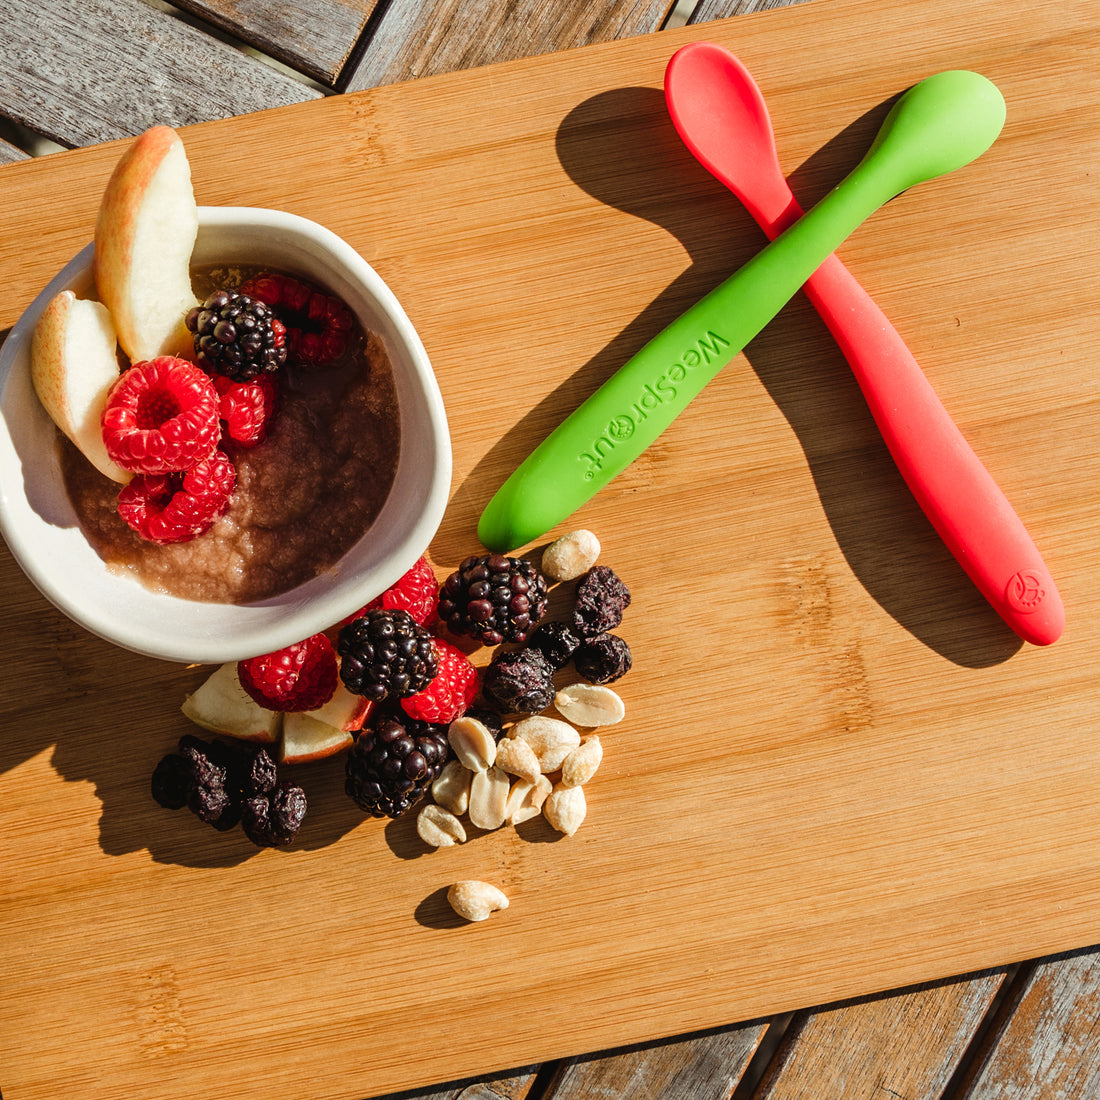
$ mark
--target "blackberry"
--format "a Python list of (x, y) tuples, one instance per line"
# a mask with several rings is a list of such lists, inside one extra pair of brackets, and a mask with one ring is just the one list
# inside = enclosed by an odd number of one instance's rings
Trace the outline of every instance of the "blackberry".
[(578, 582), (573, 619), (574, 629), (584, 638), (591, 638), (615, 628), (621, 623), (624, 611), (631, 601), (631, 596), (628, 588), (610, 567), (596, 565)]
[(581, 639), (567, 622), (551, 621), (539, 625), (528, 639), (527, 645), (541, 652), (554, 669), (564, 668), (581, 644)]
[(545, 576), (529, 561), (497, 554), (469, 557), (445, 581), (440, 591), (439, 616), (454, 633), (476, 638), (486, 645), (524, 641), (546, 611), (548, 584)]
[(404, 717), (386, 716), (377, 720), (373, 728), (363, 729), (346, 759), (345, 790), (360, 808), (374, 817), (397, 818), (418, 804), (428, 789), (441, 772), (449, 751), (446, 727)]
[(212, 373), (224, 375), (238, 382), (244, 382), (260, 374), (277, 372), (286, 361), (286, 329), (269, 305), (233, 290), (219, 290), (210, 295), (201, 305), (193, 307), (186, 316), (186, 327), (192, 332), (194, 347), (199, 364)]
[(553, 701), (555, 691), (552, 679), (555, 670), (538, 649), (526, 648), (521, 650), (497, 654), (485, 671), (482, 686), (484, 692), (507, 712), (533, 714), (546, 709)]
[(284, 781), (265, 792), (252, 795), (243, 801), (241, 811), (243, 832), (255, 845), (262, 847), (285, 847), (292, 843), (298, 833), (307, 810), (307, 800), (304, 790), (300, 787)]
[(574, 655), (574, 665), (578, 673), (591, 683), (604, 684), (617, 680), (626, 674), (632, 667), (632, 656), (628, 645), (625, 640), (611, 633), (604, 633), (585, 641)]
[(340, 675), (346, 687), (353, 692), (377, 703), (388, 697), (405, 698), (421, 690), (438, 674), (439, 662), (431, 634), (417, 623), (406, 610), (374, 608), (345, 625), (339, 632), (336, 649), (341, 658)]

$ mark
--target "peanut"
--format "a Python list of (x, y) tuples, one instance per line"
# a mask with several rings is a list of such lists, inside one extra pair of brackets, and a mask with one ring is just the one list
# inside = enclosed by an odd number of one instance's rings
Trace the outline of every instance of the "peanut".
[(509, 774), (534, 783), (541, 772), (539, 760), (534, 750), (528, 742), (519, 738), (505, 738), (498, 744), (495, 765)]
[(458, 816), (464, 814), (468, 807), (472, 774), (459, 760), (453, 759), (448, 761), (431, 787), (431, 793), (436, 803)]
[(474, 773), (471, 785), (468, 813), (470, 822), (483, 830), (494, 830), (503, 825), (505, 818), (505, 809), (510, 787), (509, 777), (502, 769), (495, 766)]
[(625, 715), (625, 705), (618, 694), (606, 686), (584, 683), (577, 683), (562, 689), (556, 693), (554, 704), (557, 710), (569, 721), (583, 727), (593, 727), (611, 725), (620, 722)]
[(598, 736), (593, 735), (587, 738), (567, 756), (562, 765), (561, 774), (562, 785), (567, 788), (583, 786), (594, 776), (602, 761), (603, 753), (602, 745)]
[(567, 787), (559, 784), (554, 786), (543, 805), (543, 814), (553, 828), (567, 836), (574, 835), (584, 820), (587, 809), (586, 799), (583, 786)]
[(543, 773), (550, 773), (560, 768), (565, 758), (580, 742), (580, 736), (576, 729), (563, 720), (537, 715), (519, 721), (508, 731), (508, 738), (525, 740), (534, 752)]
[(466, 716), (461, 716), (450, 723), (448, 731), (448, 740), (457, 757), (465, 767), (474, 772), (482, 771), (494, 765), (496, 754), (496, 744), (489, 730), (477, 719)]
[(532, 782), (519, 778), (512, 785), (505, 808), (506, 821), (509, 825), (516, 826), (539, 815), (543, 805), (552, 788), (551, 781), (541, 774)]
[(596, 562), (599, 556), (601, 547), (597, 538), (590, 530), (578, 529), (560, 537), (544, 550), (542, 558), (542, 571), (551, 578), (560, 581), (572, 580), (587, 572)]
[(463, 880), (450, 886), (447, 893), (447, 899), (453, 910), (460, 916), (469, 921), (481, 921), (487, 919), (492, 912), (509, 908), (509, 899), (499, 888), (489, 883), (477, 880)]
[(418, 815), (417, 822), (417, 834), (429, 845), (436, 848), (450, 846), (465, 842), (466, 834), (462, 824), (453, 813), (439, 805), (433, 803), (424, 806)]

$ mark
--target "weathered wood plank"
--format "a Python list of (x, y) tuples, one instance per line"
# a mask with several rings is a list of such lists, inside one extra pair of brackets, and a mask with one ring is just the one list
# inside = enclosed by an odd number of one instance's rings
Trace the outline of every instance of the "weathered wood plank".
[(347, 90), (357, 90), (429, 75), (472, 68), (493, 62), (510, 60), (658, 31), (673, 0), (609, 0), (605, 3), (568, 4), (550, 0), (517, 0), (509, 4), (488, 5), (472, 0), (392, 0), (380, 18), (361, 59), (340, 80)]
[(724, 1100), (732, 1095), (767, 1030), (768, 1021), (756, 1021), (739, 1026), (713, 1030), (686, 1038), (630, 1047), (604, 1054), (569, 1059), (563, 1062), (544, 1100), (587, 1100), (598, 1097), (656, 1100), (660, 1098), (689, 1097), (693, 1100)]
[(690, 26), (711, 20), (789, 6), (809, 2), (809, 0), (701, 0), (687, 21)]
[(177, 6), (204, 19), (284, 63), (323, 82), (332, 85), (373, 12), (379, 5), (379, 0), (295, 0), (274, 4), (267, 0), (176, 0)]
[(481, 1080), (457, 1082), (432, 1088), (426, 1091), (404, 1091), (373, 1098), (369, 1100), (527, 1100), (536, 1081), (537, 1066), (505, 1074), (489, 1076)]
[(931, 983), (891, 995), (864, 998), (830, 1007), (796, 1013), (777, 1053), (762, 1080), (757, 1100), (882, 1100), (882, 1096), (940, 1097), (970, 1044), (1005, 977), (1006, 970), (996, 969), (942, 983)]
[(78, 6), (58, 0), (8, 0), (0, 40), (0, 112), (66, 146), (81, 146), (133, 135), (159, 122), (174, 126), (239, 115), (270, 107), (316, 98), (320, 93), (181, 21), (136, 0), (83, 0)]
[(29, 154), (16, 146), (0, 138), (0, 164), (13, 163), (22, 160), (28, 159)]
[(968, 1100), (1059, 1100), (1100, 1096), (1100, 1039), (1097, 1022), (1100, 1017), (1100, 947), (1056, 956), (1036, 963), (1021, 974), (1017, 1002), (997, 1028), (962, 1094)]

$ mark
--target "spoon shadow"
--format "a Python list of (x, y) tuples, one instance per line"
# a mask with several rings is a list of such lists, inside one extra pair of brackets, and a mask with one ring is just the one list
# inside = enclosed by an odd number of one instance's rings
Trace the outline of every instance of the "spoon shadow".
[[(939, 538), (896, 469), (845, 359), (801, 292), (745, 350), (746, 359), (791, 428), (804, 453), (815, 489), (843, 557), (869, 595), (911, 635), (945, 658), (963, 667), (987, 667), (1005, 661), (1023, 645), (983, 598)], [(556, 137), (558, 159), (574, 183), (600, 202), (662, 227), (683, 244), (691, 263), (589, 361), (579, 365), (543, 403), (531, 410), (486, 454), (455, 501), (470, 509), (475, 492), (485, 501), (497, 486), (488, 484), (505, 455), (530, 450), (530, 440), (541, 438), (554, 408), (575, 407), (661, 329), (760, 250), (767, 238), (737, 200), (688, 153), (669, 120), (662, 92), (650, 87), (621, 87), (588, 98), (563, 118)], [(861, 160), (893, 101), (876, 106), (815, 152), (791, 176), (792, 189), (808, 209)]]

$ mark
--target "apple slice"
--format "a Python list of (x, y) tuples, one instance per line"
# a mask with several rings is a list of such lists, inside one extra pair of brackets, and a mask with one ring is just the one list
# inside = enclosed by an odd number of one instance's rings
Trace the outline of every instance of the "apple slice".
[(349, 748), (353, 742), (353, 733), (320, 720), (315, 716), (317, 712), (286, 712), (284, 718), (278, 762), (286, 764), (304, 763), (328, 757)]
[(77, 298), (72, 291), (64, 290), (54, 297), (43, 312), (32, 335), (30, 367), (33, 385), (44, 408), (56, 425), (97, 469), (110, 479), (120, 483), (127, 483), (133, 476), (110, 459), (103, 441), (101, 420), (110, 389), (119, 378), (119, 366), (116, 356), (116, 336), (109, 312), (101, 303)]
[(185, 698), (180, 710), (193, 722), (208, 731), (248, 741), (271, 744), (278, 740), (283, 724), (283, 714), (262, 707), (246, 693), (238, 678), (236, 662), (229, 662), (219, 667), (196, 691)]
[(107, 184), (99, 209), (94, 237), (94, 274), (98, 296), (111, 312), (121, 346), (133, 363), (165, 355), (191, 356), (192, 342), (183, 319), (197, 300), (192, 289), (189, 265), (197, 234), (198, 215), (187, 157), (181, 139), (171, 127), (159, 126), (145, 132), (124, 152)]
[(342, 681), (338, 681), (336, 689), (332, 697), (320, 707), (306, 713), (320, 721), (344, 731), (358, 731), (363, 727), (375, 704), (363, 697), (350, 692)]

